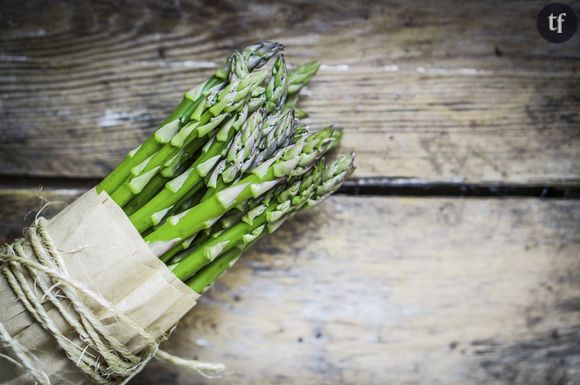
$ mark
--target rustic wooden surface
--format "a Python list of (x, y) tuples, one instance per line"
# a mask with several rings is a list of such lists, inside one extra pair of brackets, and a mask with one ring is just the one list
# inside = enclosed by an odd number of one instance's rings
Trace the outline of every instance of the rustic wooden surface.
[[(293, 64), (319, 58), (324, 65), (302, 101), (313, 127), (332, 122), (347, 129), (342, 148), (358, 152), (356, 177), (362, 186), (373, 184), (372, 194), (388, 194), (399, 182), (419, 187), (398, 192), (430, 195), (429, 186), (458, 186), (449, 193), (461, 192), (466, 183), (480, 184), (492, 193), (495, 187), (565, 186), (577, 189), (580, 184), (580, 37), (561, 45), (546, 44), (537, 33), (534, 18), (545, 2), (462, 1), (287, 1), (283, 2), (187, 1), (6, 1), (0, 5), (0, 242), (12, 240), (48, 200), (45, 216), (54, 214), (112, 168), (128, 150), (141, 142), (179, 101), (181, 93), (208, 76), (233, 49), (261, 39), (279, 40), (287, 45), (286, 58)], [(264, 241), (217, 284), (183, 322), (164, 348), (184, 356), (224, 362), (230, 371), (224, 378), (211, 381), (155, 361), (131, 383), (135, 385), (234, 384), (304, 384), (361, 385), (374, 384), (549, 385), (580, 384), (580, 201), (530, 198), (418, 198), (342, 195), (301, 216)], [(580, 0), (569, 4), (580, 12)]]
[[(232, 374), (220, 381), (193, 381), (200, 384), (486, 384), (580, 384), (580, 294), (578, 246), (580, 242), (580, 205), (576, 202), (543, 202), (535, 200), (421, 199), (335, 197), (318, 209), (296, 219), (253, 251), (185, 318), (168, 345), (176, 353), (224, 362)], [(149, 367), (134, 383), (192, 384), (191, 374), (162, 365)]]
[[(580, 292), (578, 246), (580, 242), (580, 204), (576, 201), (524, 199), (440, 199), (336, 196), (321, 206), (299, 216), (244, 257), (202, 300), (179, 326), (165, 347), (180, 355), (224, 362), (230, 373), (220, 380), (205, 380), (159, 362), (152, 363), (132, 384), (392, 384), (580, 384)], [(38, 208), (38, 199), (34, 192), (13, 190), (0, 193), (0, 204), (19, 207), (0, 221), (2, 231), (17, 229), (21, 218), (18, 212)], [(40, 194), (54, 202), (66, 202), (80, 192), (64, 190)]]
[(303, 106), (311, 113), (313, 126), (333, 122), (347, 129), (343, 146), (359, 152), (357, 177), (406, 177), (425, 181), (533, 184), (574, 184), (580, 180), (580, 133), (578, 122), (580, 91), (578, 37), (560, 46), (548, 44), (536, 33), (535, 18), (544, 1), (511, 2), (497, 1), (465, 2), (444, 1), (420, 2), (395, 1), (288, 1), (283, 3), (219, 1), (77, 2), (5, 1), (0, 17), (0, 174), (99, 177), (108, 172), (128, 150), (139, 144), (179, 101), (183, 92), (207, 77), (232, 49), (263, 38), (285, 42), (290, 64), (319, 58), (324, 65)]

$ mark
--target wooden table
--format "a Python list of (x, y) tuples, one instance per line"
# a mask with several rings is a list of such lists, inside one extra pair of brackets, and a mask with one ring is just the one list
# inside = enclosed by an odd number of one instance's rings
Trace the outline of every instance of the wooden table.
[[(164, 348), (181, 355), (226, 363), (228, 375), (213, 381), (158, 362), (152, 363), (131, 384), (580, 384), (580, 122), (580, 37), (558, 46), (547, 43), (537, 34), (535, 18), (545, 2), (371, 1), (288, 1), (283, 3), (222, 1), (212, 2), (7, 1), (0, 10), (0, 236), (6, 241), (16, 235), (40, 204), (38, 195), (50, 200), (53, 213), (94, 184), (155, 128), (188, 88), (206, 78), (231, 50), (263, 38), (286, 43), (286, 57), (291, 64), (318, 59), (324, 64), (302, 103), (312, 127), (332, 122), (346, 130), (342, 149), (357, 151), (358, 168), (348, 187), (320, 207), (305, 213), (263, 242), (214, 287), (180, 325)], [(569, 2), (579, 13), (580, 2)]]

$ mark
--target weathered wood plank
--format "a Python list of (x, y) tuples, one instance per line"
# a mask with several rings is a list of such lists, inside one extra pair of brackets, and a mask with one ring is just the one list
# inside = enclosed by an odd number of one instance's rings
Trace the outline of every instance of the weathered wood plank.
[(32, 223), (39, 212), (47, 218), (52, 216), (57, 213), (83, 193), (84, 190), (69, 189), (53, 190), (45, 190), (39, 189), (35, 190), (15, 189), (0, 189), (0, 243), (4, 243), (12, 240), (20, 235), (22, 229)]
[[(225, 362), (230, 373), (220, 380), (206, 381), (187, 372), (154, 361), (132, 384), (387, 384), (514, 384), (531, 385), (580, 383), (580, 283), (578, 272), (580, 268), (580, 203), (573, 201), (522, 199), (449, 199), (357, 198), (339, 196), (293, 220), (247, 255), (204, 297), (199, 305), (183, 320), (165, 348), (182, 356)], [(23, 214), (38, 203), (32, 192), (7, 191), (0, 193), (0, 208), (12, 207), (12, 211), (2, 216), (2, 233), (19, 221)], [(52, 192), (48, 196), (55, 201), (60, 194)], [(68, 192), (65, 200), (78, 192)]]
[(102, 1), (70, 3), (39, 1), (5, 3), (0, 21), (0, 174), (99, 177), (108, 172), (128, 150), (142, 141), (179, 100), (182, 92), (206, 77), (232, 49), (259, 39), (275, 39), (288, 44), (287, 57), (293, 63), (319, 58), (324, 64), (303, 105), (311, 113), (313, 126), (333, 122), (347, 129), (343, 147), (359, 152), (357, 177), (408, 177), (431, 181), (503, 182), (507, 183), (574, 184), (580, 180), (580, 128), (578, 121), (580, 91), (578, 38), (557, 47), (542, 40), (535, 28), (535, 16), (544, 2), (467, 2), (439, 1), (411, 4), (394, 0), (357, 2), (324, 0), (315, 2), (291, 1), (278, 4), (259, 2), (126, 2), (114, 3)]

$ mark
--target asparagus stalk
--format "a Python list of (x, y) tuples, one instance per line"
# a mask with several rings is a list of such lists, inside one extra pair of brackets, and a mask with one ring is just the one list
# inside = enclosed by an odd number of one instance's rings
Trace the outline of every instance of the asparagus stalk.
[(192, 157), (199, 149), (199, 143), (193, 143), (181, 151), (158, 173), (148, 182), (141, 192), (134, 196), (128, 203), (123, 206), (123, 209), (127, 215), (131, 215), (137, 211), (151, 200), (162, 189), (166, 182), (180, 173), (193, 161)]
[[(176, 155), (177, 161), (173, 161), (172, 164), (161, 171), (161, 175), (157, 174), (144, 188), (139, 194), (132, 198), (130, 202), (123, 207), (125, 212), (129, 215), (133, 214), (144, 206), (155, 197), (155, 199), (160, 200), (156, 196), (162, 189), (166, 182), (170, 183), (170, 177), (175, 177), (176, 172), (170, 172), (177, 169), (185, 172), (182, 161)], [(238, 114), (234, 127), (237, 131), (250, 112), (253, 112), (262, 107), (265, 102), (265, 89), (257, 86), (252, 93), (252, 96), (247, 104)], [(172, 201), (177, 200), (168, 212), (168, 215), (179, 212), (181, 205), (200, 189), (203, 186), (195, 186), (189, 191), (181, 189), (182, 193)], [(185, 150), (181, 156), (182, 158), (186, 159), (186, 163), (193, 163), (188, 161), (192, 151)], [(224, 146), (227, 146), (231, 137), (226, 138), (218, 138)], [(226, 123), (220, 129), (220, 133), (230, 128), (226, 128), (229, 123)], [(198, 144), (198, 142), (194, 142), (187, 147), (189, 148)], [(242, 71), (232, 71), (232, 73), (238, 73)], [(203, 152), (197, 156), (203, 156)], [(228, 131), (232, 134), (234, 132)]]
[(268, 117), (262, 127), (262, 134), (260, 142), (258, 146), (259, 151), (256, 155), (250, 168), (255, 168), (267, 159), (271, 157), (280, 149), (289, 145), (292, 138), (297, 129), (295, 123), (294, 112), (292, 109), (287, 111), (279, 112)]
[[(275, 203), (270, 204), (267, 208), (258, 205), (255, 210), (261, 210), (265, 212), (252, 219), (245, 217), (245, 221), (220, 234), (216, 239), (209, 241), (203, 246), (195, 250), (195, 260), (205, 260), (201, 270), (199, 268), (188, 275), (184, 275), (185, 267), (191, 260), (188, 256), (171, 268), (180, 279), (185, 279), (188, 286), (200, 294), (207, 290), (223, 273), (233, 266), (239, 257), (260, 238), (264, 235), (264, 223), (268, 223), (268, 233), (272, 233), (286, 220), (292, 216), (303, 207), (312, 207), (325, 199), (339, 188), (347, 177), (354, 171), (354, 153), (342, 157), (324, 168), (321, 174), (322, 167), (317, 167), (304, 179), (293, 184), (278, 196)], [(228, 242), (224, 248), (216, 252), (224, 242)], [(243, 227), (245, 231), (240, 232)], [(237, 235), (244, 232), (242, 236)], [(227, 244), (232, 244), (228, 248)]]
[[(253, 163), (247, 159), (243, 164), (234, 154), (234, 149), (240, 147), (235, 139), (226, 159), (221, 164), (214, 168), (214, 172), (208, 178), (207, 189), (201, 201), (203, 201), (235, 180), (249, 168), (254, 168), (264, 160), (270, 157), (279, 149), (288, 145), (294, 132), (294, 124), (293, 111), (281, 111), (284, 105), (285, 95), (287, 90), (286, 69), (284, 59), (279, 57), (273, 66), (272, 75), (266, 90), (266, 98), (277, 112), (269, 116), (262, 125), (260, 139), (257, 149), (257, 154), (248, 154), (247, 146), (241, 151), (246, 153), (248, 158), (253, 157)], [(145, 229), (141, 221), (147, 223), (147, 219), (136, 217), (139, 215), (150, 216), (154, 224), (159, 223), (160, 215), (169, 205), (170, 209), (166, 215), (175, 214), (182, 202), (188, 195), (192, 195), (195, 191), (187, 192), (192, 183), (185, 183), (179, 193), (172, 196), (163, 190), (158, 197), (153, 198), (152, 203), (148, 203), (146, 208), (142, 209), (140, 213), (130, 217), (140, 232)], [(189, 246), (192, 241), (188, 240), (179, 243), (163, 255), (161, 259), (166, 262), (172, 257)], [(177, 203), (170, 207), (178, 197)], [(195, 190), (199, 190), (199, 184)]]
[[(143, 225), (143, 221), (147, 222), (147, 216), (151, 216), (151, 224), (157, 224), (165, 215), (159, 216), (161, 212), (171, 215), (181, 211), (181, 206), (203, 187), (200, 183), (202, 179), (226, 154), (234, 134), (246, 120), (247, 116), (262, 107), (265, 102), (265, 89), (257, 86), (252, 93), (252, 97), (239, 113), (236, 119), (231, 119), (221, 127), (217, 135), (211, 138), (189, 169), (184, 172), (173, 180), (168, 182), (165, 187), (174, 193), (160, 191), (159, 196), (151, 197), (141, 205), (142, 210), (132, 218), (139, 230)], [(177, 192), (172, 191), (176, 185), (181, 186)], [(144, 192), (133, 198), (132, 202)], [(260, 124), (253, 123), (256, 127)], [(127, 214), (133, 214), (136, 210)], [(143, 209), (145, 205), (149, 206)]]
[(293, 122), (286, 121), (284, 116), (279, 113), (283, 107), (286, 99), (288, 85), (286, 64), (282, 54), (276, 60), (272, 68), (272, 73), (265, 91), (266, 108), (269, 118), (262, 131), (263, 142), (256, 143), (259, 145), (255, 149), (261, 152), (261, 160), (253, 160), (257, 152), (248, 153), (244, 151), (245, 156), (242, 163), (240, 157), (235, 157), (233, 153), (228, 153), (228, 158), (223, 160), (216, 168), (212, 174), (208, 179), (206, 185), (209, 189), (202, 199), (202, 201), (207, 199), (217, 191), (221, 190), (234, 181), (242, 174), (253, 165), (257, 165), (265, 158), (264, 147), (272, 143), (273, 128), (277, 127), (281, 128), (275, 133), (279, 134), (279, 143), (283, 143), (285, 139), (291, 135), (287, 131), (288, 129), (292, 130), (293, 126)]
[[(229, 74), (233, 60), (230, 58), (223, 67), (217, 70), (211, 78), (199, 86), (185, 93), (182, 101), (179, 105), (162, 124), (160, 128), (141, 145), (129, 153), (119, 166), (118, 166), (104, 179), (97, 186), (98, 191), (105, 191), (110, 195), (129, 177), (131, 170), (159, 150), (164, 144), (155, 134), (174, 128), (177, 125), (189, 120), (189, 116), (196, 108), (200, 104), (206, 93), (223, 85)], [(283, 48), (279, 43), (265, 41), (246, 47), (242, 52), (242, 57), (248, 69), (251, 70), (262, 67), (268, 60)]]
[[(225, 230), (215, 237), (179, 256), (179, 261), (175, 266), (170, 266), (177, 277), (182, 280), (186, 280), (217, 257), (235, 246), (244, 238), (246, 242), (260, 235), (268, 221), (272, 222), (280, 219), (282, 212), (288, 214), (292, 211), (300, 208), (315, 191), (316, 187), (321, 182), (323, 162), (319, 161), (317, 165), (311, 170), (291, 183), (283, 185), (268, 192), (266, 198), (259, 204), (254, 207), (236, 224)], [(297, 196), (303, 196), (302, 200), (292, 200)]]
[(180, 148), (188, 145), (195, 140), (202, 145), (206, 142), (209, 135), (224, 121), (242, 108), (245, 104), (244, 99), (249, 96), (252, 92), (265, 78), (267, 73), (263, 71), (257, 71), (249, 74), (241, 79), (232, 83), (218, 93), (215, 100), (208, 99), (209, 105), (201, 115), (199, 121), (192, 121), (180, 129), (175, 127), (156, 134), (160, 142), (166, 143), (156, 153), (131, 170), (132, 174), (111, 196), (119, 205), (123, 205), (136, 194), (138, 194), (167, 161), (177, 154)]
[(340, 142), (342, 131), (328, 127), (312, 134), (303, 126), (296, 126), (296, 119), (306, 114), (296, 108), (300, 91), (313, 77), (319, 69), (319, 62), (306, 63), (288, 72), (283, 55), (278, 55), (270, 70), (257, 70), (282, 49), (278, 43), (264, 42), (247, 47), (241, 52), (234, 52), (209, 80), (186, 93), (180, 105), (142, 145), (130, 153), (120, 165), (97, 186), (98, 191), (106, 191), (120, 205), (151, 248), (165, 262), (171, 261), (170, 268), (196, 292), (202, 293), (239, 258), (243, 252), (265, 234), (275, 231), (282, 223), (301, 209), (317, 204), (338, 188), (353, 169), (351, 154), (326, 166), (321, 157)]
[(237, 179), (249, 169), (255, 168), (265, 160), (273, 156), (276, 151), (288, 145), (294, 132), (294, 116), (293, 111), (288, 111), (269, 116), (262, 126), (260, 134), (260, 140), (254, 148), (255, 151), (246, 155), (243, 160), (238, 158), (234, 154), (223, 160), (221, 164), (216, 168), (206, 183), (207, 190), (200, 201), (205, 201), (217, 192), (222, 190)]
[[(293, 110), (282, 112), (287, 91), (287, 78), (286, 65), (283, 57), (279, 55), (272, 68), (272, 75), (265, 90), (265, 98), (269, 114), (261, 129), (260, 139), (253, 151), (249, 152), (250, 146), (245, 145), (236, 154), (236, 149), (240, 148), (240, 144), (236, 142), (235, 137), (226, 158), (222, 160), (210, 175), (206, 179), (206, 186), (207, 190), (203, 196), (202, 201), (207, 199), (217, 191), (221, 191), (227, 186), (240, 178), (248, 169), (253, 168), (272, 155), (279, 149), (287, 145), (294, 131), (294, 125)], [(172, 249), (173, 254), (179, 251), (178, 246)]]
[(281, 109), (283, 106), (287, 96), (288, 90), (288, 75), (285, 61), (283, 56), (279, 55), (272, 68), (272, 76), (269, 81), (266, 90), (266, 108), (269, 114)]
[(165, 184), (164, 189), (139, 210), (130, 216), (131, 221), (140, 233), (152, 226), (160, 223), (170, 209), (182, 198), (202, 182), (204, 177), (209, 174), (218, 161), (223, 157), (223, 153), (239, 128), (242, 127), (239, 136), (245, 136), (257, 131), (263, 119), (263, 110), (255, 111), (246, 121), (247, 107), (235, 117), (232, 117), (206, 145), (202, 150), (201, 156), (182, 174)]
[(167, 178), (160, 174), (156, 174), (151, 180), (143, 190), (137, 195), (132, 198), (123, 208), (125, 214), (130, 216), (148, 203), (163, 187), (167, 182)]
[(299, 99), (300, 91), (305, 85), (307, 85), (317, 72), (320, 66), (320, 62), (314, 61), (297, 67), (290, 71), (288, 83), (288, 96), (285, 102), (284, 108), (289, 109), (294, 109), (297, 120), (305, 118), (309, 115), (301, 109), (297, 108), (297, 104)]
[(320, 67), (320, 63), (317, 61), (313, 61), (296, 67), (289, 72), (288, 81), (288, 94), (292, 95), (298, 93), (303, 87), (309, 83), (316, 74)]
[(252, 170), (250, 175), (179, 215), (173, 216), (145, 238), (154, 252), (160, 256), (177, 243), (190, 237), (203, 228), (208, 228), (234, 206), (249, 199), (258, 197), (286, 179), (287, 177), (303, 173), (330, 148), (334, 145), (337, 139), (334, 128), (330, 127), (311, 135), (300, 138), (293, 144), (280, 151), (277, 155)]
[(230, 268), (231, 268), (243, 253), (243, 252), (253, 245), (249, 244), (243, 248), (234, 248), (225, 253), (218, 258), (211, 264), (198, 273), (197, 275), (186, 282), (189, 287), (197, 293), (201, 294), (211, 287), (214, 282)]

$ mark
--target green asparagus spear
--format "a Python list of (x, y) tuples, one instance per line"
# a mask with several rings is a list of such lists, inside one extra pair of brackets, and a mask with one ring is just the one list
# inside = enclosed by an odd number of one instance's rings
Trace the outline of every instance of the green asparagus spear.
[(272, 156), (280, 149), (290, 144), (290, 141), (296, 130), (294, 114), (293, 110), (289, 110), (271, 115), (266, 119), (262, 127), (262, 133), (260, 142), (258, 146), (258, 152), (255, 157), (251, 166), (251, 168), (255, 168), (265, 160), (270, 158)]
[(288, 111), (269, 116), (263, 124), (261, 128), (259, 141), (257, 142), (253, 152), (236, 156), (236, 154), (232, 154), (219, 165), (206, 183), (207, 190), (201, 200), (202, 202), (208, 199), (217, 192), (222, 190), (235, 181), (248, 170), (256, 167), (266, 159), (272, 156), (278, 150), (288, 145), (294, 132), (294, 124), (293, 111)]
[(288, 94), (290, 95), (298, 93), (303, 87), (309, 83), (311, 79), (315, 76), (320, 66), (320, 62), (314, 61), (296, 67), (289, 72), (288, 79)]
[(211, 264), (201, 271), (186, 283), (189, 287), (197, 293), (201, 294), (211, 287), (214, 282), (230, 268), (231, 268), (247, 248), (248, 248), (252, 245), (250, 244), (243, 248), (234, 248), (225, 253), (218, 258)]
[(281, 109), (284, 105), (288, 91), (288, 75), (284, 58), (281, 54), (275, 62), (272, 69), (272, 75), (268, 83), (266, 90), (266, 108), (269, 114)]
[[(303, 207), (310, 207), (322, 201), (339, 188), (345, 180), (354, 171), (354, 154), (343, 156), (343, 157), (325, 167), (323, 173), (319, 173), (321, 168), (316, 168), (302, 180), (292, 185), (277, 196), (276, 202), (266, 208), (262, 205), (255, 208), (256, 212), (262, 210), (262, 214), (250, 219), (245, 216), (245, 221), (225, 231), (215, 240), (208, 241), (204, 246), (198, 248), (195, 255), (198, 259), (207, 261), (201, 267), (187, 275), (185, 267), (191, 260), (189, 256), (183, 259), (176, 265), (172, 267), (173, 272), (182, 280), (187, 279), (187, 285), (200, 294), (207, 290), (213, 283), (220, 276), (234, 264), (244, 251), (256, 242), (264, 233), (264, 223), (268, 223), (268, 233), (275, 231), (280, 225)], [(222, 246), (226, 239), (231, 246)], [(243, 231), (238, 231), (243, 228), (247, 231), (243, 235), (239, 236)]]
[(132, 198), (123, 208), (126, 215), (130, 216), (148, 203), (163, 187), (167, 183), (168, 179), (160, 174), (156, 174), (151, 180), (143, 190), (137, 195)]
[(222, 274), (233, 265), (243, 252), (265, 234), (273, 232), (286, 220), (303, 208), (317, 204), (337, 189), (353, 169), (353, 154), (326, 165), (321, 157), (340, 142), (342, 131), (329, 127), (309, 135), (306, 127), (296, 125), (296, 120), (306, 115), (296, 107), (301, 89), (313, 78), (320, 66), (318, 62), (307, 63), (288, 71), (283, 56), (278, 54), (270, 70), (257, 70), (284, 47), (276, 43), (262, 42), (233, 53), (209, 80), (186, 93), (180, 105), (142, 145), (129, 153), (124, 161), (96, 187), (98, 191), (105, 191), (120, 205), (156, 255), (168, 264), (178, 278), (185, 281), (195, 292), (202, 293)]
[[(199, 86), (185, 93), (183, 100), (179, 105), (162, 124), (156, 132), (162, 131), (173, 130), (175, 126), (189, 120), (189, 116), (200, 104), (206, 93), (223, 85), (229, 74), (232, 63), (231, 57), (222, 68), (218, 69), (214, 75), (208, 80)], [(101, 181), (97, 187), (98, 192), (105, 191), (110, 195), (129, 177), (131, 170), (159, 150), (165, 144), (159, 141), (155, 134), (149, 137), (144, 143), (128, 154), (121, 164), (114, 169), (108, 176)], [(247, 67), (250, 71), (256, 68), (263, 66), (268, 60), (283, 48), (279, 43), (265, 41), (246, 47), (242, 52), (242, 57)]]
[[(288, 185), (281, 185), (281, 189), (273, 189), (268, 192), (266, 199), (252, 209), (236, 224), (225, 230), (215, 237), (198, 246), (193, 248), (180, 257), (178, 263), (171, 267), (175, 275), (182, 280), (187, 279), (224, 252), (228, 251), (244, 238), (245, 243), (258, 236), (264, 230), (264, 225), (269, 221), (277, 221), (283, 214), (287, 214), (291, 211), (299, 209), (315, 191), (321, 180), (323, 167), (323, 162), (319, 161), (317, 166)], [(292, 197), (303, 196), (300, 202), (295, 199), (293, 205)]]
[(250, 175), (181, 214), (172, 217), (145, 238), (154, 252), (160, 256), (177, 243), (190, 237), (202, 229), (209, 227), (234, 206), (251, 198), (256, 198), (283, 181), (288, 177), (304, 172), (332, 146), (337, 139), (334, 128), (330, 127), (313, 134), (300, 138), (293, 144), (282, 150), (278, 154), (252, 170)]
[[(260, 143), (258, 147), (260, 151), (255, 158), (251, 168), (257, 167), (262, 161), (273, 155), (279, 149), (288, 145), (295, 131), (293, 114), (291, 110), (270, 115), (263, 124)], [(162, 261), (167, 263), (179, 253), (189, 248), (193, 248), (203, 243), (205, 237), (206, 241), (209, 235), (215, 236), (215, 232), (216, 224), (205, 231), (209, 232), (204, 237), (196, 236), (194, 244), (190, 238), (178, 243), (160, 257)], [(219, 222), (225, 222), (218, 227), (222, 229), (230, 226), (241, 218), (248, 207), (252, 207), (256, 204), (249, 204), (245, 209), (239, 208), (238, 212), (230, 215)], [(220, 179), (216, 188), (208, 188), (202, 196), (201, 201), (205, 200), (218, 191), (222, 190), (226, 184)], [(296, 129), (300, 132), (304, 132), (306, 127), (302, 126)], [(168, 215), (173, 215), (177, 210), (171, 209)], [(179, 208), (181, 204), (179, 200), (174, 206)], [(336, 131), (335, 136), (339, 139), (340, 131)]]
[(306, 85), (307, 85), (317, 72), (320, 66), (320, 63), (315, 61), (297, 67), (291, 71), (290, 71), (288, 83), (288, 97), (286, 98), (284, 108), (287, 109), (295, 109), (295, 114), (297, 119), (302, 119), (308, 116), (306, 112), (298, 108), (297, 105), (299, 98), (299, 91)]
[(215, 102), (208, 100), (209, 106), (201, 116), (199, 121), (192, 121), (177, 131), (171, 131), (163, 132), (163, 140), (166, 144), (157, 152), (132, 169), (132, 174), (111, 196), (116, 203), (122, 206), (136, 194), (138, 194), (159, 170), (168, 161), (183, 147), (188, 145), (195, 140), (202, 144), (206, 142), (209, 134), (213, 132), (221, 123), (245, 106), (245, 100), (252, 92), (265, 78), (267, 73), (263, 71), (255, 71), (240, 80), (232, 83), (218, 93)]
[[(182, 174), (165, 184), (164, 189), (139, 210), (130, 216), (130, 219), (139, 232), (143, 231), (154, 225), (160, 223), (170, 209), (192, 189), (202, 182), (204, 177), (215, 168), (215, 164), (219, 162), (235, 134), (241, 126), (241, 130), (236, 137), (245, 137), (259, 130), (264, 114), (262, 110), (255, 111), (246, 121), (247, 108), (236, 117), (231, 118), (205, 146), (200, 157)], [(253, 143), (246, 143), (251, 147)], [(240, 146), (246, 145), (240, 142)]]

